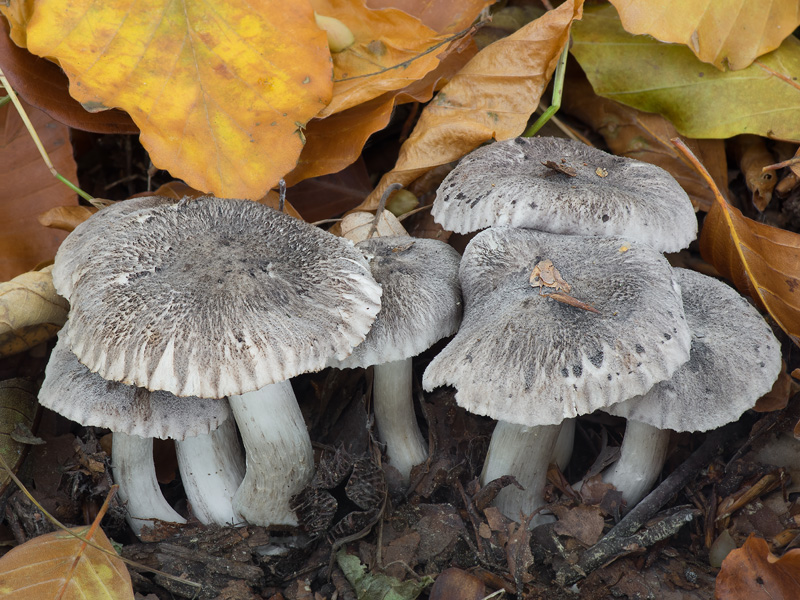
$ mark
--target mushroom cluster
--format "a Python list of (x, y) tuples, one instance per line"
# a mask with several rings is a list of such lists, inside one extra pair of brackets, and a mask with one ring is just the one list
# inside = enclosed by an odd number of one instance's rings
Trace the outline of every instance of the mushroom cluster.
[[(645, 405), (663, 408), (666, 395), (684, 402), (704, 384), (677, 384), (702, 369), (700, 361), (725, 362), (705, 351), (708, 326), (699, 322), (694, 310), (698, 296), (723, 299), (732, 317), (718, 326), (735, 333), (730, 321), (746, 320), (757, 334), (750, 353), (753, 369), (759, 372), (757, 384), (731, 387), (719, 391), (740, 396), (726, 419), (736, 418), (766, 391), (775, 379), (780, 359), (778, 343), (761, 317), (731, 290), (707, 277), (688, 275), (673, 269), (660, 253), (684, 249), (696, 236), (697, 224), (689, 197), (668, 173), (656, 166), (608, 154), (575, 142), (552, 138), (519, 138), (486, 146), (466, 156), (441, 184), (433, 209), (434, 218), (447, 229), (463, 233), (489, 227), (474, 237), (465, 251), (460, 270), (465, 315), (458, 334), (426, 370), (422, 381), (426, 389), (445, 384), (457, 387), (456, 401), (468, 410), (498, 419), (481, 478), (484, 484), (502, 475), (513, 474), (526, 490), (505, 487), (495, 502), (513, 520), (534, 512), (543, 504), (542, 489), (562, 420), (601, 409), (631, 417), (625, 439), (637, 437)], [(608, 475), (633, 505), (655, 480), (666, 449), (665, 436), (648, 431), (649, 441), (629, 452), (623, 446), (621, 464)], [(629, 456), (639, 455), (660, 441), (656, 468), (626, 467)], [(634, 470), (639, 489), (633, 491), (623, 474)], [(681, 427), (662, 418), (661, 427)], [(680, 286), (692, 287), (684, 298)]]
[[(323, 369), (330, 360), (343, 359), (365, 338), (379, 310), (381, 290), (361, 253), (349, 242), (257, 203), (205, 197), (177, 202), (156, 198), (127, 201), (103, 211), (77, 228), (60, 248), (53, 273), (56, 289), (69, 300), (71, 309), (62, 342), (90, 375), (129, 386), (126, 396), (143, 397), (139, 389), (166, 392), (195, 408), (203, 404), (198, 398), (219, 399), (227, 397), (246, 450), (246, 470), (230, 504), (233, 515), (254, 524), (296, 524), (296, 519), (288, 500), (309, 482), (313, 469), (312, 446), (288, 379), (296, 374)], [(63, 377), (54, 365), (48, 372), (48, 386)], [(138, 522), (160, 517), (150, 514), (135, 514)], [(156, 404), (155, 393), (140, 402)], [(132, 429), (119, 440), (143, 433)], [(98, 379), (96, 386), (114, 387)], [(211, 454), (219, 453), (212, 442)]]

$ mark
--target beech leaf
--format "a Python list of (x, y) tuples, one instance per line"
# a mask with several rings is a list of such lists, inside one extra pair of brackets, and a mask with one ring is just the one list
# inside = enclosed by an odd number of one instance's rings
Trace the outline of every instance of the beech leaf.
[(751, 534), (741, 548), (731, 551), (722, 563), (715, 585), (715, 599), (720, 600), (766, 600), (800, 598), (800, 549), (791, 549), (779, 558), (770, 552), (766, 541)]
[(439, 92), (424, 110), (412, 134), (403, 144), (395, 167), (384, 175), (376, 188), (359, 208), (370, 210), (375, 209), (383, 192), (391, 183), (400, 183), (405, 186), (431, 169), (458, 159), (488, 140), (504, 140), (520, 135), (526, 128), (530, 115), (534, 112), (555, 68), (564, 46), (568, 42), (571, 23), (581, 17), (583, 0), (568, 0), (557, 8), (546, 13), (509, 36), (490, 44), (469, 61)]
[(91, 0), (75, 0), (66, 4), (55, 0), (39, 0), (27, 30), (27, 46), (35, 55), (56, 57), (70, 79), (70, 93), (92, 112), (115, 106), (128, 112), (141, 131), (140, 139), (155, 165), (186, 181), (190, 186), (222, 197), (259, 198), (294, 166), (303, 146), (301, 127), (329, 102), (332, 87), (330, 59), (325, 33), (316, 26), (310, 5), (307, 1), (235, 0), (210, 4), (161, 0), (102, 2)]
[(800, 4), (795, 0), (764, 0), (757, 2), (743, 2), (739, 0), (673, 0), (666, 3), (661, 0), (610, 0), (617, 10), (625, 30), (633, 34), (647, 34), (663, 42), (678, 43), (687, 46), (701, 61), (712, 64), (720, 70), (730, 69), (735, 70), (747, 67), (759, 56), (775, 49), (800, 25)]
[(760, 58), (746, 69), (723, 72), (697, 59), (686, 46), (662, 43), (646, 36), (635, 36), (625, 31), (613, 7), (604, 6), (584, 12), (584, 19), (574, 27), (572, 53), (581, 65), (597, 94), (645, 111), (661, 114), (672, 122), (681, 134), (690, 138), (727, 138), (743, 133), (750, 133), (778, 139), (799, 140), (800, 136), (800, 86), (794, 78), (800, 70), (800, 40), (790, 35), (777, 50)]
[(493, 0), (367, 0), (367, 5), (373, 9), (392, 7), (403, 11), (419, 19), (427, 26), (440, 33), (455, 33), (468, 27), (475, 19), (482, 9), (494, 2)]
[[(9, 102), (0, 108), (0, 229), (0, 281), (4, 281), (33, 268), (41, 262), (52, 259), (66, 233), (44, 227), (37, 221), (37, 215), (52, 207), (77, 203), (76, 195), (53, 176), (37, 150), (35, 144), (13, 104)], [(43, 112), (22, 102), (32, 124), (58, 172), (73, 183), (77, 181), (77, 170), (69, 137), (69, 129)]]
[(85, 535), (88, 540), (112, 553), (110, 555), (90, 546), (64, 531), (59, 531), (37, 537), (11, 550), (0, 559), (0, 596), (22, 600), (90, 598), (94, 600), (125, 600), (134, 598), (130, 576), (122, 560), (117, 557), (113, 546), (100, 527), (77, 527), (70, 530), (79, 535)]

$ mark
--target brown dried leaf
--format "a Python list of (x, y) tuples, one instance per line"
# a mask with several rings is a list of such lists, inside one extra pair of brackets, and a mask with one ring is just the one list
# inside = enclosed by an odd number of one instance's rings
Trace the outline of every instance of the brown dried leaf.
[[(0, 107), (0, 206), (0, 281), (5, 281), (31, 269), (39, 263), (52, 258), (66, 233), (43, 227), (38, 222), (37, 215), (54, 206), (77, 204), (76, 194), (54, 178), (42, 159), (22, 120), (11, 102)], [(43, 112), (23, 103), (25, 109), (58, 173), (75, 183), (77, 167), (73, 156), (67, 127), (53, 120)]]
[(0, 18), (0, 61), (4, 73), (14, 90), (27, 102), (45, 112), (54, 119), (72, 128), (99, 133), (126, 134), (134, 134), (140, 131), (127, 114), (115, 109), (93, 114), (82, 107), (80, 103), (69, 95), (67, 78), (59, 67), (52, 62), (36, 56), (14, 44), (10, 36), (8, 23)]
[[(33, 424), (37, 408), (36, 390), (30, 382), (24, 379), (9, 379), (0, 382), (0, 454), (13, 473), (17, 470), (26, 456), (27, 446), (13, 439), (13, 433), (17, 427), (23, 426), (29, 429)], [(10, 476), (4, 469), (0, 469), (0, 495), (4, 494), (6, 488), (10, 480)]]
[(730, 145), (733, 155), (736, 159), (744, 176), (747, 189), (752, 192), (752, 201), (757, 210), (763, 212), (771, 200), (773, 190), (778, 180), (776, 174), (772, 171), (762, 171), (763, 168), (774, 163), (774, 158), (766, 146), (764, 138), (755, 135), (746, 134), (733, 137)]
[(554, 530), (557, 534), (569, 536), (575, 538), (587, 547), (592, 546), (599, 540), (603, 533), (604, 520), (601, 509), (596, 506), (580, 505), (570, 509), (563, 507), (554, 507), (553, 509), (559, 520), (554, 526)]
[(713, 205), (704, 222), (700, 238), (700, 254), (724, 276), (732, 280), (740, 292), (748, 294), (762, 307), (766, 309), (779, 325), (792, 339), (796, 344), (800, 344), (800, 235), (754, 221), (743, 216), (739, 210), (719, 199)]
[(70, 232), (81, 223), (97, 212), (98, 209), (94, 207), (88, 207), (87, 206), (62, 206), (51, 208), (38, 216), (38, 220), (41, 225)]
[(513, 138), (523, 132), (554, 70), (559, 57), (568, 40), (571, 23), (582, 16), (583, 0), (570, 0), (507, 37), (484, 48), (443, 88), (425, 109), (411, 136), (403, 145), (395, 168), (383, 176), (377, 187), (359, 208), (374, 210), (385, 189), (392, 183), (408, 184), (432, 168), (458, 159), (484, 142), (493, 138), (499, 140)]
[(739, 600), (743, 598), (750, 600), (771, 600), (779, 598), (787, 599), (800, 597), (800, 549), (792, 549), (779, 558), (770, 552), (765, 540), (758, 538), (751, 534), (741, 548), (732, 551), (724, 560), (716, 582), (715, 599), (720, 600)]
[(468, 27), (475, 19), (482, 9), (494, 2), (493, 0), (367, 0), (367, 6), (374, 9), (392, 7), (403, 11), (421, 20), (423, 24), (440, 33), (455, 33)]
[(0, 596), (22, 600), (40, 600), (44, 598), (79, 598), (134, 599), (133, 590), (129, 573), (105, 534), (99, 527), (77, 527), (69, 530), (79, 535), (84, 535), (95, 544), (107, 550), (108, 554), (88, 545), (77, 538), (63, 531), (58, 531), (35, 538), (11, 550), (0, 559)]
[(57, 294), (52, 282), (51, 265), (39, 271), (27, 272), (7, 282), (0, 283), (0, 356), (6, 356), (26, 350), (54, 336), (66, 321), (68, 309), (68, 302)]
[[(668, 120), (660, 115), (641, 111), (612, 100), (596, 95), (577, 62), (569, 61), (562, 104), (563, 111), (586, 123), (602, 135), (612, 153), (659, 166), (668, 171), (686, 191), (696, 209), (706, 211), (710, 209), (714, 196), (703, 179), (681, 153), (676, 151), (670, 140), (678, 136), (678, 132)], [(706, 167), (724, 196), (728, 197), (727, 166), (724, 141), (712, 139), (684, 139), (686, 143)]]

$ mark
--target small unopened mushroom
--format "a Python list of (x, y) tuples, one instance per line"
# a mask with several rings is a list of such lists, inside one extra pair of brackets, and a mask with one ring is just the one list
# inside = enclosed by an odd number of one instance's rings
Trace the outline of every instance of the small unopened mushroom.
[(85, 251), (71, 269), (78, 274), (71, 295), (70, 329), (73, 351), (87, 367), (107, 379), (184, 395), (217, 398), (228, 396), (247, 454), (247, 473), (234, 499), (234, 510), (252, 524), (296, 524), (296, 520), (288, 505), (289, 499), (307, 484), (313, 471), (313, 457), (308, 435), (288, 379), (298, 374), (322, 369), (331, 358), (343, 359), (365, 337), (380, 307), (380, 289), (361, 254), (348, 242), (298, 220), (253, 202), (203, 197), (134, 211), (108, 225), (105, 244), (93, 244), (90, 258)]
[[(184, 486), (194, 514), (203, 523), (236, 523), (241, 519), (233, 513), (231, 499), (244, 474), (244, 458), (240, 449), (234, 424), (231, 418), (227, 400), (175, 396), (169, 392), (148, 390), (105, 380), (82, 365), (69, 348), (69, 332), (66, 326), (59, 334), (59, 339), (51, 354), (39, 394), (39, 403), (82, 425), (110, 428), (114, 433), (112, 458), (115, 478), (120, 485), (120, 498), (126, 502), (128, 521), (138, 536), (145, 525), (153, 526), (153, 519), (181, 523), (186, 521), (172, 509), (162, 496), (156, 480), (152, 452), (152, 438), (174, 439), (179, 449), (179, 465)], [(183, 443), (191, 445), (194, 450), (188, 453), (181, 452), (180, 448)], [(225, 453), (207, 451), (221, 445)]]
[(563, 234), (590, 236), (622, 236), (631, 241), (646, 243), (663, 252), (674, 252), (686, 247), (697, 235), (697, 222), (692, 205), (686, 193), (669, 173), (657, 166), (628, 158), (616, 156), (571, 140), (546, 137), (520, 138), (489, 144), (468, 154), (445, 179), (438, 190), (432, 211), (435, 220), (448, 230), (464, 233), (488, 227), (505, 225)]
[[(422, 384), (429, 390), (440, 385), (456, 386), (456, 402), (470, 412), (498, 419), (481, 478), (484, 484), (502, 475), (513, 474), (526, 490), (507, 487), (501, 491), (495, 503), (506, 516), (518, 520), (521, 513), (530, 514), (541, 506), (546, 471), (562, 421), (646, 392), (657, 382), (668, 379), (689, 356), (690, 335), (684, 317), (678, 286), (664, 257), (649, 246), (618, 238), (567, 236), (501, 226), (481, 232), (469, 243), (461, 260), (460, 273), (465, 313), (457, 335), (426, 369)], [(530, 284), (533, 268), (544, 260), (551, 260), (570, 289), (543, 290)], [(591, 307), (595, 313), (567, 301), (569, 297)]]
[(781, 369), (780, 345), (769, 326), (755, 309), (731, 287), (717, 280), (689, 270), (675, 269), (681, 289), (686, 319), (692, 336), (689, 361), (678, 368), (670, 379), (659, 383), (646, 393), (605, 408), (606, 412), (628, 419), (619, 460), (604, 473), (604, 480), (620, 490), (629, 507), (633, 506), (648, 492), (659, 476), (665, 460), (670, 431), (709, 431), (736, 420), (771, 389)]
[(379, 436), (386, 445), (390, 465), (396, 468), (407, 484), (413, 466), (422, 463), (427, 457), (427, 445), (417, 425), (412, 394), (412, 358), (443, 338), (456, 332), (461, 316), (461, 298), (458, 280), (459, 255), (451, 246), (437, 240), (413, 238), (409, 236), (373, 237), (355, 245), (367, 257), (373, 277), (383, 288), (381, 310), (364, 342), (355, 348), (350, 356), (331, 365), (341, 368), (374, 367), (373, 403)]

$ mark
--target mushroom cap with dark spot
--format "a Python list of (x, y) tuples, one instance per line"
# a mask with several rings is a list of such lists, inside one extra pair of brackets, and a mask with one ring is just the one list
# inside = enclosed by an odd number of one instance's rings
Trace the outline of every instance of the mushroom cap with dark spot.
[(331, 365), (341, 368), (363, 367), (406, 359), (421, 353), (440, 339), (453, 334), (457, 330), (462, 314), (460, 287), (458, 277), (460, 256), (449, 244), (433, 239), (418, 239), (408, 236), (375, 237), (361, 242), (355, 246), (367, 256), (373, 277), (382, 287), (381, 310), (364, 342), (355, 348), (350, 356)]
[[(506, 225), (563, 234), (593, 236), (623, 236), (633, 241), (646, 243), (663, 252), (674, 252), (686, 247), (697, 235), (697, 221), (689, 196), (668, 172), (654, 165), (623, 157), (615, 156), (575, 141), (558, 138), (541, 137), (537, 138), (518, 138), (491, 144), (469, 153), (445, 179), (438, 190), (432, 211), (435, 220), (448, 230), (465, 233), (492, 226)], [(574, 177), (541, 164), (548, 161), (574, 170)]]
[(69, 348), (68, 332), (62, 328), (45, 370), (45, 378), (39, 393), (39, 400), (42, 405), (72, 420), (84, 425), (108, 428), (114, 431), (142, 437), (170, 438), (179, 440), (209, 433), (219, 427), (231, 415), (227, 399), (208, 399), (192, 397), (179, 397), (164, 391), (149, 391), (145, 389), (105, 380), (82, 365)]
[(659, 383), (646, 393), (606, 408), (609, 413), (649, 424), (660, 429), (672, 429), (678, 431), (707, 431), (737, 420), (743, 412), (753, 407), (759, 398), (770, 391), (781, 370), (781, 356), (780, 345), (768, 324), (747, 300), (725, 283), (690, 270), (675, 269), (681, 288), (686, 319), (693, 337), (689, 361), (680, 367), (670, 379)]
[[(457, 404), (474, 413), (526, 426), (556, 424), (567, 418), (587, 413), (649, 390), (654, 384), (667, 378), (689, 358), (690, 335), (682, 309), (680, 290), (664, 257), (649, 246), (620, 238), (590, 238), (503, 227), (482, 231), (468, 244), (461, 262), (460, 277), (464, 302), (464, 316), (458, 333), (426, 369), (422, 383), (427, 390), (444, 385), (457, 387)], [(571, 288), (570, 296), (598, 310), (599, 314), (548, 297), (554, 290), (531, 287), (529, 278), (535, 265), (549, 258)]]
[(89, 268), (93, 266), (94, 244), (104, 244), (109, 234), (108, 228), (118, 220), (134, 212), (163, 204), (177, 203), (177, 200), (161, 196), (145, 196), (117, 202), (104, 208), (76, 227), (60, 245), (53, 271), (53, 282), (59, 294), (69, 300), (77, 280), (82, 272), (78, 267)]
[(348, 241), (255, 202), (205, 197), (138, 211), (115, 222), (107, 242), (95, 251), (91, 268), (84, 268), (72, 294), (69, 328), (73, 351), (82, 363), (106, 379), (187, 396), (216, 398), (248, 392), (302, 373), (322, 369), (332, 357), (343, 358), (364, 339), (380, 307), (380, 287), (373, 279), (363, 255)]

